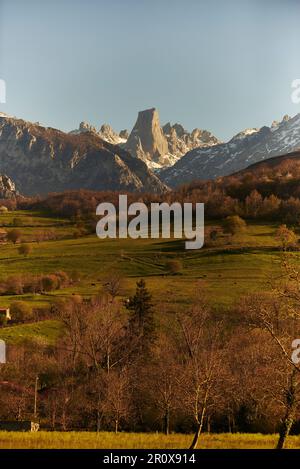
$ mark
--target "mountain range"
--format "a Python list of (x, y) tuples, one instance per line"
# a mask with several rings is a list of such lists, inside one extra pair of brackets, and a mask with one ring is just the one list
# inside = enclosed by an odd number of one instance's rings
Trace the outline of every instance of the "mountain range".
[(165, 186), (155, 174), (150, 171), (145, 163), (139, 159), (133, 157), (125, 150), (104, 140), (93, 132), (89, 131), (77, 134), (64, 133), (58, 130), (2, 115), (0, 119), (0, 174), (7, 174), (14, 182), (19, 192), (25, 195), (45, 194), (50, 192), (84, 188), (94, 190), (150, 191), (160, 193), (167, 190)]
[(294, 117), (284, 116), (281, 122), (275, 122), (269, 127), (265, 126), (259, 129), (255, 128), (251, 129), (247, 129), (239, 133), (228, 142), (219, 144), (205, 148), (197, 148), (189, 152), (185, 155), (174, 165), (170, 168), (164, 169), (160, 174), (160, 178), (168, 185), (173, 187), (181, 184), (190, 182), (198, 179), (203, 180), (216, 178), (234, 173), (251, 165), (260, 161), (276, 156), (288, 153), (300, 148), (300, 113)]
[(116, 144), (129, 151), (131, 155), (144, 161), (150, 169), (157, 170), (171, 166), (189, 151), (195, 148), (212, 146), (222, 142), (209, 131), (196, 128), (191, 132), (185, 130), (181, 124), (176, 123), (171, 125), (170, 121), (161, 128), (158, 111), (154, 108), (139, 112), (136, 122), (130, 133), (126, 130), (123, 130), (119, 133), (115, 132), (110, 125), (106, 124), (102, 125), (99, 130), (92, 126), (86, 122), (81, 122), (79, 128), (70, 132), (72, 134), (77, 134), (91, 132), (112, 144)]
[[(71, 189), (111, 190), (162, 193), (173, 187), (196, 180), (209, 180), (232, 174), (258, 162), (267, 160), (275, 156), (287, 154), (300, 148), (300, 113), (292, 118), (286, 116), (279, 122), (275, 122), (269, 127), (247, 129), (240, 132), (224, 144), (209, 131), (196, 128), (190, 133), (179, 123), (160, 125), (158, 110), (152, 108), (140, 112), (131, 132), (124, 130), (118, 133), (108, 124), (100, 125), (99, 130), (83, 121), (77, 129), (68, 133), (0, 113), (0, 173), (16, 185), (18, 191), (25, 195), (43, 194)], [(14, 193), (15, 187), (6, 193)]]

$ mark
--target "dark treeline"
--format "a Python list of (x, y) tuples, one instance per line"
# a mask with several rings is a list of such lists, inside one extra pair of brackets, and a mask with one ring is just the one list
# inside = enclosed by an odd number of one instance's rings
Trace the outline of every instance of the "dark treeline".
[[(190, 202), (194, 204), (198, 202), (205, 203), (206, 218), (218, 219), (233, 215), (237, 215), (249, 219), (280, 221), (289, 224), (297, 224), (300, 219), (300, 201), (299, 176), (295, 172), (295, 166), (291, 174), (290, 162), (286, 161), (280, 167), (280, 171), (274, 171), (270, 176), (270, 169), (266, 174), (263, 167), (256, 172), (247, 171), (213, 181), (199, 181), (186, 185), (162, 195), (142, 193), (128, 193), (128, 204), (137, 201), (142, 201), (148, 205), (152, 202)], [(12, 209), (38, 209), (46, 211), (50, 214), (69, 218), (94, 216), (97, 205), (101, 202), (110, 202), (117, 206), (119, 193), (110, 191), (98, 192), (85, 190), (60, 192), (43, 197), (18, 198), (14, 200), (0, 202)]]

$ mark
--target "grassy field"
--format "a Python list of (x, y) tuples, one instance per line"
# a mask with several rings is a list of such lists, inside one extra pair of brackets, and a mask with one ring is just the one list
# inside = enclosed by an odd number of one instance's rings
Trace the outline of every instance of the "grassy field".
[[(46, 432), (32, 433), (10, 432), (0, 432), (0, 449), (114, 449), (187, 449), (192, 441), (192, 435), (176, 434), (172, 434), (168, 436), (158, 433), (121, 433), (117, 434), (106, 432), (97, 433), (83, 432)], [(277, 441), (277, 435), (247, 434), (203, 434), (199, 442), (199, 449), (273, 449)], [(289, 436), (286, 447), (290, 449), (295, 449), (300, 448), (300, 436)]]
[[(1, 230), (13, 228), (13, 218), (22, 218), (20, 230), (24, 241), (31, 244), (33, 250), (27, 258), (19, 254), (17, 245), (10, 243), (0, 243), (0, 281), (9, 275), (53, 273), (60, 270), (70, 274), (76, 269), (80, 274), (80, 281), (66, 288), (45, 294), (0, 295), (0, 306), (9, 306), (14, 299), (22, 300), (37, 308), (45, 308), (59, 299), (79, 294), (87, 298), (101, 291), (104, 279), (108, 271), (115, 269), (122, 273), (125, 280), (121, 296), (125, 298), (132, 294), (137, 280), (144, 277), (153, 296), (154, 304), (158, 305), (157, 319), (171, 315), (178, 309), (185, 309), (192, 302), (196, 292), (202, 291), (213, 305), (224, 307), (230, 312), (230, 306), (244, 294), (267, 289), (270, 276), (279, 271), (279, 253), (275, 233), (278, 226), (271, 224), (249, 224), (245, 233), (231, 237), (223, 235), (214, 243), (208, 243), (202, 250), (190, 251), (184, 249), (184, 240), (154, 240), (148, 239), (100, 240), (94, 235), (73, 238), (75, 226), (68, 221), (48, 217), (43, 214), (34, 212), (15, 212), (0, 216)], [(70, 432), (14, 433), (0, 432), (0, 448), (121, 448), (189, 448), (193, 435), (174, 434), (167, 436), (161, 434), (107, 433)], [(16, 344), (29, 339), (39, 343), (54, 344), (63, 332), (62, 325), (58, 320), (50, 318), (42, 321), (0, 328), (0, 339)], [(199, 448), (274, 448), (277, 439), (277, 435), (243, 434), (203, 434)], [(57, 235), (56, 240), (39, 242), (34, 241), (34, 234), (37, 229), (50, 230)], [(169, 275), (165, 264), (171, 259), (181, 260), (182, 268), (176, 275)], [(300, 449), (300, 436), (293, 436), (288, 438), (287, 447)], [(300, 253), (295, 253), (295, 257), (300, 259)]]
[[(70, 221), (47, 217), (39, 212), (16, 212), (0, 215), (0, 226), (7, 230), (13, 227), (14, 219), (21, 219), (22, 238), (31, 244), (32, 252), (27, 258), (18, 253), (18, 244), (4, 243), (0, 244), (0, 280), (10, 275), (51, 273), (60, 270), (70, 273), (75, 270), (81, 272), (81, 278), (78, 284), (46, 294), (35, 295), (29, 294), (16, 296), (6, 295), (0, 296), (0, 306), (9, 306), (14, 299), (26, 301), (34, 307), (42, 308), (48, 306), (59, 298), (66, 298), (74, 294), (90, 297), (101, 290), (104, 277), (110, 269), (118, 269), (126, 279), (122, 294), (125, 299), (134, 291), (136, 281), (141, 277), (145, 278), (154, 300), (158, 304), (163, 304), (163, 310), (167, 313), (179, 308), (184, 308), (191, 302), (196, 290), (202, 289), (213, 304), (228, 307), (244, 294), (254, 291), (266, 289), (269, 276), (278, 270), (279, 260), (276, 240), (274, 236), (277, 226), (272, 224), (249, 224), (245, 233), (231, 237), (225, 236), (220, 237), (217, 242), (200, 250), (192, 251), (185, 250), (183, 240), (154, 240), (148, 239), (100, 240), (94, 235), (85, 236), (76, 239), (72, 238), (75, 228)], [(0, 337), (10, 342), (18, 342), (25, 338), (32, 338), (53, 343), (60, 334), (58, 321), (47, 320), (36, 324), (29, 324), (0, 329)], [(56, 233), (57, 239), (50, 241), (34, 242), (33, 235), (36, 230), (42, 228)], [(169, 259), (179, 259), (182, 264), (182, 271), (175, 275), (167, 274), (166, 264)]]
[(8, 344), (13, 343), (15, 344), (20, 343), (25, 340), (31, 340), (38, 343), (43, 344), (55, 344), (56, 340), (62, 333), (62, 327), (59, 321), (55, 320), (44, 320), (46, 321), (41, 321), (31, 324), (25, 324), (17, 325), (10, 327), (3, 328), (0, 332), (0, 338), (4, 340)]

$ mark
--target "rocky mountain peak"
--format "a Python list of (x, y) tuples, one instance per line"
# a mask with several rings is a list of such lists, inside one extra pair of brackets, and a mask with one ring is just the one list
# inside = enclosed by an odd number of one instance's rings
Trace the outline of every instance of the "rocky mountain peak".
[(82, 121), (79, 125), (79, 128), (74, 130), (69, 133), (72, 134), (77, 134), (89, 132), (97, 133), (97, 131), (95, 127), (91, 125), (87, 122), (86, 121)]
[(103, 140), (109, 143), (114, 144), (120, 144), (125, 143), (127, 139), (120, 135), (116, 132), (114, 130), (109, 124), (104, 124), (101, 126), (99, 131), (97, 131), (96, 127), (95, 127), (84, 121), (80, 123), (79, 128), (74, 130), (68, 133), (73, 134), (75, 134), (73, 135), (89, 132), (91, 132), (98, 136)]
[(138, 118), (129, 136), (125, 146), (128, 151), (134, 156), (142, 159), (147, 162), (151, 162), (160, 163), (164, 157), (168, 152), (168, 143), (160, 126), (159, 116), (158, 111), (154, 108), (153, 108), (138, 112)]
[(154, 108), (139, 112), (137, 120), (133, 129), (124, 147), (133, 155), (144, 160), (148, 166), (157, 169), (171, 166), (177, 162), (180, 158), (193, 148), (218, 144), (220, 141), (209, 131), (195, 128), (190, 134), (179, 122), (171, 125), (170, 121), (161, 128), (160, 125), (158, 111)]
[(240, 140), (250, 136), (260, 131), (262, 129), (256, 128), (248, 128), (239, 132), (235, 135), (234, 136), (230, 141)]
[(145, 162), (152, 169), (159, 170), (173, 165), (184, 155), (189, 151), (197, 147), (203, 147), (215, 145), (221, 142), (209, 131), (196, 128), (190, 133), (179, 123), (171, 125), (170, 121), (161, 128), (160, 123), (159, 114), (156, 108), (151, 108), (139, 112), (134, 127), (130, 133), (126, 130), (121, 130), (119, 134), (108, 124), (103, 124), (98, 131), (97, 129), (86, 122), (81, 122), (78, 129), (71, 131), (70, 134), (78, 134), (91, 132), (98, 136), (103, 140), (109, 143), (120, 146), (129, 152), (133, 157), (138, 158)]
[(114, 144), (118, 144), (125, 143), (126, 139), (116, 132), (114, 130), (109, 124), (103, 124), (100, 129), (98, 133), (99, 136), (104, 140), (110, 143)]
[(172, 127), (176, 132), (176, 133), (179, 138), (183, 136), (186, 132), (184, 128), (181, 124), (175, 123)]
[(280, 122), (281, 121), (276, 120), (273, 120), (272, 124), (271, 125), (271, 129), (274, 129), (279, 126)]
[(275, 120), (273, 121), (271, 125), (271, 129), (273, 130), (280, 126), (284, 125), (289, 122), (292, 118), (288, 115), (286, 115), (288, 114), (284, 115), (281, 121)]
[(206, 130), (195, 128), (192, 132), (188, 132), (181, 124), (177, 123), (171, 125), (169, 121), (167, 124), (163, 126), (163, 132), (167, 140), (168, 144), (168, 153), (173, 156), (173, 164), (181, 158), (181, 157), (194, 148), (212, 146), (222, 142), (217, 138), (210, 132)]

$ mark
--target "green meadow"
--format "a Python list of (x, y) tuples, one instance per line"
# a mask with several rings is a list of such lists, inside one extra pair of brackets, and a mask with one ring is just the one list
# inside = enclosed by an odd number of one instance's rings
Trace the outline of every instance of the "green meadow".
[[(268, 289), (268, 279), (279, 269), (279, 260), (278, 243), (274, 237), (277, 227), (273, 224), (248, 224), (246, 231), (234, 236), (220, 235), (216, 242), (208, 242), (206, 246), (199, 250), (184, 250), (184, 240), (138, 239), (115, 239), (99, 240), (95, 234), (74, 238), (75, 225), (68, 220), (54, 218), (38, 212), (20, 211), (0, 215), (0, 229), (11, 230), (16, 219), (21, 220), (19, 228), (22, 233), (22, 241), (30, 244), (32, 249), (29, 256), (19, 255), (18, 246), (5, 241), (0, 244), (0, 280), (12, 275), (43, 274), (65, 271), (70, 274), (74, 271), (80, 272), (80, 281), (70, 287), (43, 294), (0, 295), (0, 307), (8, 306), (16, 299), (28, 302), (34, 308), (46, 308), (60, 298), (67, 298), (76, 293), (87, 298), (100, 292), (106, 275), (110, 270), (118, 270), (124, 278), (124, 285), (122, 295), (124, 299), (134, 291), (136, 281), (141, 277), (145, 279), (159, 310), (167, 313), (188, 306), (196, 294), (203, 293), (213, 305), (228, 308), (243, 295), (253, 291)], [(17, 325), (0, 329), (0, 337), (10, 342), (18, 342), (25, 338), (54, 342), (61, 332), (59, 322), (49, 319), (37, 323)], [(33, 235), (40, 229), (56, 234), (54, 240), (36, 242)], [(183, 268), (175, 274), (168, 273), (165, 263), (174, 259), (179, 260)], [(207, 224), (217, 228), (219, 223), (211, 223)]]
[[(9, 306), (13, 300), (23, 300), (36, 309), (46, 310), (58, 300), (77, 295), (88, 298), (103, 291), (104, 280), (110, 271), (119, 271), (124, 279), (120, 299), (125, 299), (134, 292), (136, 281), (143, 277), (153, 296), (158, 322), (160, 317), (169, 315), (170, 322), (175, 311), (187, 309), (197, 295), (204, 295), (213, 306), (232, 313), (232, 306), (242, 296), (250, 292), (266, 290), (271, 276), (279, 272), (280, 253), (275, 235), (278, 225), (272, 224), (248, 223), (246, 231), (232, 236), (221, 234), (213, 242), (207, 235), (205, 247), (199, 250), (185, 250), (183, 239), (98, 240), (96, 234), (74, 237), (76, 226), (68, 220), (57, 219), (38, 212), (19, 211), (0, 216), (0, 229), (9, 230), (13, 228), (17, 218), (22, 219), (17, 224), (22, 233), (21, 242), (29, 243), (32, 249), (27, 257), (18, 252), (19, 243), (4, 242), (0, 243), (0, 280), (4, 281), (7, 276), (45, 274), (64, 271), (70, 275), (76, 270), (80, 279), (69, 287), (42, 294), (0, 295), (0, 307)], [(83, 448), (154, 448), (189, 448), (193, 435), (183, 434), (163, 435), (159, 433), (120, 433), (116, 435), (110, 432), (93, 433), (85, 432), (42, 432), (36, 433), (0, 432), (0, 448), (36, 448)], [(48, 313), (47, 319), (0, 328), (0, 338), (11, 344), (18, 344), (28, 340), (41, 344), (54, 344), (63, 333), (63, 325)], [(243, 449), (250, 448), (274, 448), (278, 435), (244, 434), (202, 434), (198, 448), (208, 449), (213, 448)], [(36, 242), (35, 233), (41, 229), (52, 234), (52, 240)], [(289, 436), (286, 448), (300, 448), (300, 436)], [(167, 264), (170, 260), (180, 261), (180, 270), (173, 274), (168, 271)], [(208, 229), (220, 229), (220, 223), (208, 223)]]

